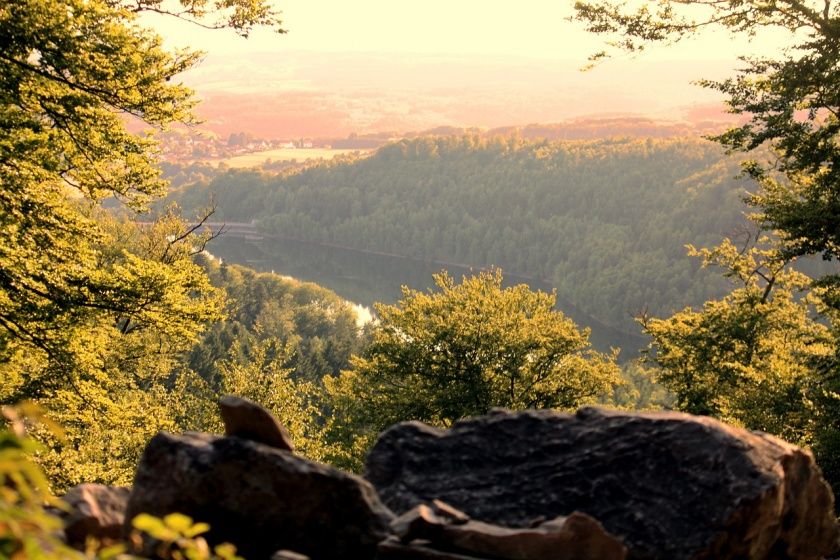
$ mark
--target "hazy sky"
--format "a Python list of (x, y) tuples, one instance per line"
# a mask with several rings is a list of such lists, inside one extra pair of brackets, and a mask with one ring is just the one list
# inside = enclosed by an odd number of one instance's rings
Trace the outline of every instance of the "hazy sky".
[[(572, 11), (572, 1), (554, 0), (436, 0), (413, 2), (397, 0), (284, 0), (275, 4), (281, 9), (288, 34), (280, 35), (264, 30), (256, 31), (247, 41), (228, 31), (206, 31), (165, 18), (153, 17), (144, 20), (163, 34), (170, 46), (189, 46), (207, 51), (209, 55), (237, 53), (298, 50), (317, 51), (506, 55), (560, 59), (582, 60), (600, 47), (602, 39), (582, 32), (581, 25), (564, 20)], [(778, 42), (773, 36), (763, 36), (751, 46), (744, 41), (735, 41), (722, 33), (714, 33), (678, 46), (654, 48), (642, 56), (649, 59), (734, 59), (737, 54), (766, 47), (776, 47)]]
[(216, 133), (244, 130), (268, 137), (288, 135), (311, 136), (360, 132), (422, 130), (441, 125), (490, 127), (538, 122), (557, 122), (581, 116), (626, 114), (680, 120), (699, 106), (722, 107), (722, 94), (691, 84), (697, 78), (722, 79), (732, 75), (739, 54), (779, 50), (780, 40), (765, 34), (751, 44), (718, 31), (671, 47), (656, 46), (637, 56), (620, 55), (584, 75), (580, 71), (590, 55), (602, 49), (606, 38), (588, 35), (579, 24), (566, 20), (572, 13), (572, 0), (423, 0), (275, 0), (289, 33), (283, 35), (259, 29), (246, 41), (230, 31), (209, 31), (168, 17), (144, 16), (143, 23), (158, 30), (169, 47), (189, 47), (207, 52), (204, 61), (182, 77), (206, 101), (199, 110)]

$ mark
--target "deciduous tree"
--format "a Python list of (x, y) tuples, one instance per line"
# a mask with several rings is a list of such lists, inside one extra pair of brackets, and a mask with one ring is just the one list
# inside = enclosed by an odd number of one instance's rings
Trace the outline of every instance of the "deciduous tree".
[[(103, 213), (98, 204), (106, 197), (115, 197), (129, 213), (138, 212), (166, 190), (156, 165), (156, 145), (152, 131), (177, 122), (192, 123), (193, 93), (177, 81), (177, 75), (195, 63), (200, 54), (186, 51), (168, 52), (155, 32), (140, 26), (137, 15), (146, 11), (167, 14), (210, 27), (231, 27), (245, 36), (254, 25), (278, 24), (277, 16), (264, 0), (163, 0), (21, 0), (0, 3), (0, 376), (0, 401), (13, 401), (23, 397), (36, 399), (67, 426), (67, 443), (52, 442), (63, 483), (77, 482), (79, 477), (124, 483), (139, 447), (126, 434), (142, 439), (142, 430), (168, 426), (165, 397), (173, 359), (193, 341), (206, 321), (220, 317), (220, 297), (190, 257), (200, 245), (183, 223), (168, 215), (146, 232)], [(126, 128), (129, 118), (151, 128), (146, 135), (133, 134)]]
[[(820, 255), (829, 262), (840, 258), (840, 67), (840, 5), (830, 0), (718, 1), (694, 0), (662, 0), (638, 4), (600, 0), (576, 2), (574, 19), (583, 22), (589, 31), (611, 35), (613, 48), (634, 52), (651, 43), (673, 43), (711, 27), (723, 27), (738, 36), (754, 37), (769, 28), (788, 32), (788, 46), (775, 54), (741, 58), (743, 65), (734, 77), (720, 81), (703, 80), (700, 84), (724, 93), (731, 112), (747, 117), (744, 123), (714, 138), (731, 151), (751, 152), (765, 146), (772, 156), (744, 162), (743, 170), (757, 182), (758, 189), (746, 199), (757, 211), (753, 219), (778, 237), (774, 257), (750, 252), (735, 259), (729, 242), (701, 255), (707, 260), (722, 260), (732, 273), (736, 264), (743, 284), (723, 301), (708, 302), (701, 313), (685, 311), (667, 320), (648, 323), (658, 347), (657, 360), (668, 368), (671, 383), (681, 388), (683, 407), (726, 416), (726, 407), (750, 427), (767, 429), (796, 439), (806, 423), (818, 460), (835, 489), (840, 488), (840, 390), (840, 336), (837, 313), (840, 309), (840, 277), (835, 266), (810, 286), (824, 322), (816, 323), (806, 308), (807, 300), (795, 300), (793, 292), (803, 284), (803, 278), (781, 268), (799, 255)], [(774, 272), (768, 278), (761, 278), (762, 264), (769, 264)], [(697, 374), (706, 377), (707, 388), (702, 390)], [(592, 56), (595, 60), (609, 54), (603, 51)], [(824, 325), (832, 327), (832, 342)]]
[(588, 329), (581, 330), (554, 307), (555, 295), (531, 290), (525, 284), (504, 288), (500, 269), (464, 278), (459, 284), (444, 272), (435, 276), (437, 290), (426, 293), (403, 287), (403, 299), (395, 305), (376, 305), (379, 323), (363, 356), (354, 359), (352, 369), (325, 381), (333, 405), (332, 433), (343, 439), (349, 452), (345, 461), (364, 448), (383, 429), (398, 421), (419, 420), (444, 427), (463, 417), (487, 413), (492, 407), (568, 409), (596, 401), (621, 380), (614, 357), (590, 349)]
[(801, 444), (812, 444), (815, 412), (814, 402), (820, 386), (813, 374), (814, 365), (832, 354), (834, 346), (829, 328), (814, 319), (814, 296), (799, 297), (809, 284), (809, 278), (789, 267), (777, 249), (768, 247), (769, 239), (759, 240), (760, 246), (738, 247), (728, 239), (712, 250), (691, 250), (691, 254), (702, 258), (703, 266), (719, 266), (734, 283), (734, 290), (723, 299), (706, 302), (700, 310), (685, 309), (666, 319), (643, 319), (644, 330), (652, 336), (656, 350), (655, 359), (661, 367), (657, 376), (675, 395), (679, 409), (696, 414), (713, 415), (728, 421), (769, 432)]

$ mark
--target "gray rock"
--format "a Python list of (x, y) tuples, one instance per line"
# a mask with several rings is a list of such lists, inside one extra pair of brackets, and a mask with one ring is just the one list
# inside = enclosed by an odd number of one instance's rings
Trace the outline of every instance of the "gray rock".
[(120, 539), (130, 490), (125, 487), (114, 487), (97, 484), (81, 484), (70, 489), (61, 499), (70, 507), (65, 511), (60, 511), (59, 515), (63, 521), (65, 538), (68, 544), (79, 547), (84, 546), (87, 538), (91, 537), (105, 544), (113, 543)]
[(404, 543), (392, 536), (379, 543), (379, 554), (376, 560), (499, 560), (496, 558), (489, 558), (470, 555), (449, 551), (444, 551), (432, 548), (428, 542), (424, 541), (416, 541), (409, 543)]
[(393, 514), (382, 505), (370, 484), (359, 477), (247, 440), (190, 433), (179, 436), (161, 433), (150, 441), (139, 464), (127, 510), (127, 522), (141, 512), (159, 516), (178, 511), (211, 526), (206, 538), (211, 543), (230, 542), (236, 545), (240, 555), (251, 560), (267, 559), (278, 550), (294, 550), (316, 560), (359, 559), (374, 558), (377, 543), (386, 537)]
[(625, 413), (586, 408), (573, 415), (541, 411), (497, 413), (460, 422), (445, 432), (417, 423), (402, 423), (384, 432), (367, 458), (367, 476), (390, 508), (399, 514), (438, 498), (480, 521), (515, 527), (528, 527), (539, 521), (582, 511), (600, 521), (608, 532), (623, 539), (631, 559), (691, 560), (708, 559), (819, 559), (838, 549), (838, 528), (833, 513), (833, 497), (810, 453), (765, 434), (748, 432), (710, 419), (675, 413)]
[(224, 396), (218, 402), (225, 429), (225, 435), (255, 441), (279, 449), (293, 452), (294, 448), (290, 435), (283, 425), (270, 413), (263, 407), (247, 399), (234, 396)]

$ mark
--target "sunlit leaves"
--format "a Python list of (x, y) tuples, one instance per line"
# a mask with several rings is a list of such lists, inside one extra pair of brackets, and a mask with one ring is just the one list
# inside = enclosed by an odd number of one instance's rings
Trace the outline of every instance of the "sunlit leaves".
[(188, 516), (178, 513), (172, 513), (160, 518), (146, 514), (140, 514), (132, 520), (132, 526), (135, 530), (136, 541), (140, 542), (141, 535), (145, 534), (156, 542), (155, 551), (157, 557), (170, 560), (243, 560), (236, 553), (235, 547), (227, 542), (211, 548), (201, 535), (207, 532), (210, 528), (208, 524), (200, 522), (195, 522)]
[[(744, 116), (744, 123), (713, 138), (731, 151), (754, 152), (742, 168), (760, 187), (746, 199), (757, 210), (752, 219), (778, 235), (774, 255), (750, 252), (737, 256), (727, 244), (700, 256), (717, 259), (742, 284), (723, 300), (706, 302), (702, 311), (685, 310), (666, 320), (649, 321), (646, 326), (658, 345), (657, 360), (666, 367), (666, 380), (678, 394), (679, 404), (688, 409), (717, 414), (812, 445), (834, 488), (840, 488), (840, 426), (837, 421), (840, 400), (836, 399), (840, 367), (840, 350), (837, 313), (840, 308), (840, 274), (835, 265), (814, 282), (790, 274), (779, 266), (799, 256), (819, 254), (826, 262), (840, 259), (840, 18), (840, 5), (830, 0), (726, 1), (684, 0), (659, 0), (657, 6), (673, 5), (674, 13), (654, 20), (612, 1), (576, 2), (577, 18), (595, 33), (622, 34), (631, 41), (676, 40), (705, 27), (720, 26), (750, 37), (769, 27), (788, 32), (788, 47), (769, 57), (742, 57), (742, 66), (733, 78), (720, 81), (704, 80), (701, 85), (724, 93), (730, 112)], [(769, 149), (770, 157), (755, 156), (756, 148)], [(811, 294), (803, 297), (797, 292), (810, 283)], [(687, 28), (684, 17), (691, 11), (696, 18)], [(822, 317), (817, 321), (808, 305), (812, 304)]]
[(255, 26), (271, 26), (278, 34), (286, 32), (279, 17), (280, 13), (268, 2), (261, 0), (134, 0), (126, 4), (127, 8), (135, 12), (152, 12), (176, 17), (203, 27), (213, 29), (230, 28), (240, 35), (246, 37)]
[[(318, 418), (320, 412), (315, 403), (317, 391), (315, 383), (295, 377), (293, 371), (285, 365), (291, 360), (290, 348), (280, 346), (280, 341), (275, 338), (267, 338), (254, 343), (246, 361), (230, 358), (220, 363), (219, 393), (237, 395), (257, 402), (273, 414), (288, 431), (297, 452), (310, 459), (323, 460), (325, 455), (319, 431)], [(235, 357), (238, 351), (234, 347), (230, 355)]]
[(678, 408), (697, 414), (709, 414), (755, 429), (760, 429), (806, 445), (812, 441), (815, 410), (813, 401), (820, 384), (813, 374), (814, 365), (834, 354), (834, 341), (826, 325), (814, 319), (813, 298), (799, 295), (809, 284), (809, 278), (789, 268), (776, 249), (767, 247), (768, 239), (763, 239), (761, 247), (738, 248), (728, 239), (714, 249), (692, 250), (693, 255), (702, 257), (705, 266), (719, 265), (737, 286), (724, 299), (706, 302), (700, 310), (686, 309), (666, 319), (643, 319), (646, 332), (652, 336), (655, 350), (653, 358), (662, 368), (657, 377), (676, 395)]
[[(157, 145), (151, 132), (139, 135), (129, 131), (126, 122), (155, 129), (192, 121), (193, 93), (177, 81), (177, 75), (198, 61), (199, 53), (164, 50), (160, 36), (138, 25), (137, 14), (144, 11), (166, 12), (202, 22), (218, 17), (218, 26), (232, 27), (245, 35), (254, 25), (277, 24), (275, 12), (262, 0), (189, 1), (180, 4), (99, 0), (24, 0), (0, 4), (0, 341), (0, 401), (34, 398), (68, 429), (65, 440), (37, 428), (34, 434), (47, 443), (38, 456), (57, 488), (85, 480), (127, 484), (144, 443), (155, 431), (175, 428), (174, 412), (191, 407), (192, 394), (173, 392), (191, 376), (178, 364), (206, 324), (222, 317), (222, 296), (191, 258), (204, 246), (201, 237), (192, 235), (174, 211), (166, 213), (152, 226), (144, 229), (134, 225), (135, 215), (166, 190), (157, 167)], [(109, 196), (124, 204), (127, 216), (118, 218), (99, 209), (99, 203)]]
[(325, 381), (334, 413), (333, 435), (343, 439), (345, 448), (357, 445), (394, 422), (413, 419), (446, 426), (463, 417), (487, 413), (492, 407), (523, 408), (570, 408), (594, 402), (621, 381), (613, 357), (590, 350), (587, 330), (580, 331), (574, 323), (554, 308), (555, 295), (532, 291), (524, 284), (503, 289), (501, 272), (497, 270), (464, 278), (460, 284), (444, 273), (435, 276), (437, 290), (426, 293), (404, 288), (402, 300), (395, 305), (377, 305), (380, 322), (364, 355), (353, 360), (353, 369)]

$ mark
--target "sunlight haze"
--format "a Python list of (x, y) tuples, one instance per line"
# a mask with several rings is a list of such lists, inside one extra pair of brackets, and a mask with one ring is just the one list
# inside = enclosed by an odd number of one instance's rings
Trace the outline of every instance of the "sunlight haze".
[(246, 40), (229, 31), (211, 31), (172, 18), (148, 15), (141, 20), (163, 36), (168, 46), (204, 50), (206, 58), (182, 78), (206, 101), (199, 109), (208, 129), (222, 135), (242, 131), (264, 137), (339, 136), (390, 131), (398, 134), (444, 126), (488, 128), (591, 117), (623, 115), (679, 122), (698, 118), (720, 120), (724, 110), (719, 93), (692, 84), (697, 78), (724, 79), (739, 65), (736, 55), (780, 46), (776, 35), (764, 34), (750, 42), (733, 39), (724, 33), (708, 33), (676, 45), (656, 45), (635, 58), (622, 53), (587, 72), (581, 72), (589, 56), (603, 48), (605, 38), (587, 34), (580, 23), (568, 21), (574, 3), (525, 0), (512, 7), (511, 3), (431, 0), (422, 4), (365, 0), (350, 3), (333, 0), (288, 0), (274, 5), (281, 9), (286, 35), (259, 28)]
[[(580, 24), (567, 21), (572, 12), (572, 2), (556, 2), (544, 0), (523, 0), (514, 6), (511, 2), (467, 0), (453, 2), (446, 0), (430, 0), (421, 4), (380, 0), (359, 0), (352, 2), (333, 0), (287, 0), (274, 3), (281, 11), (287, 34), (280, 35), (264, 29), (256, 30), (246, 41), (230, 31), (210, 31), (168, 18), (146, 16), (142, 22), (155, 28), (174, 46), (198, 48), (213, 54), (292, 50), (397, 53), (510, 55), (537, 58), (585, 60), (588, 55), (602, 47), (603, 39), (586, 33)], [(677, 46), (651, 48), (644, 58), (677, 59), (713, 59), (734, 60), (737, 53), (760, 51), (768, 42), (777, 47), (781, 36), (764, 35), (751, 46), (743, 39), (735, 40), (722, 33), (707, 33), (701, 37)]]

